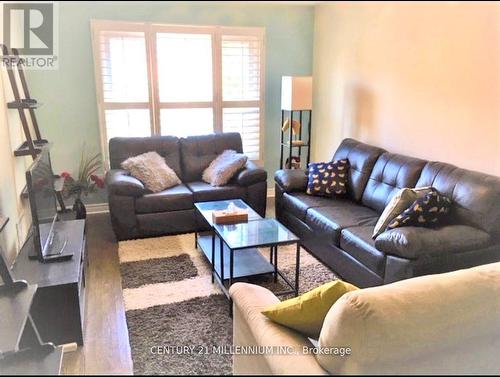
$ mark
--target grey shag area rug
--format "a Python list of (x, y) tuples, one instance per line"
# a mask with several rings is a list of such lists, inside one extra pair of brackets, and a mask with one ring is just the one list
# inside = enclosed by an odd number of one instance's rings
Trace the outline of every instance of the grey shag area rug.
[[(202, 252), (194, 248), (194, 234), (181, 235), (119, 242), (120, 266), (130, 344), (135, 374), (204, 375), (227, 375), (232, 373), (232, 356), (224, 351), (232, 345), (232, 320), (229, 314), (229, 302), (216, 285), (211, 283), (210, 267)], [(336, 279), (335, 275), (326, 267), (305, 251), (301, 249), (300, 292), (305, 292), (322, 284)], [(293, 282), (295, 271), (295, 246), (280, 248), (278, 256), (280, 269)], [(262, 276), (248, 281), (260, 285), (276, 292), (284, 290), (283, 282), (274, 283), (272, 276)], [(269, 257), (269, 249), (261, 249), (264, 255)]]

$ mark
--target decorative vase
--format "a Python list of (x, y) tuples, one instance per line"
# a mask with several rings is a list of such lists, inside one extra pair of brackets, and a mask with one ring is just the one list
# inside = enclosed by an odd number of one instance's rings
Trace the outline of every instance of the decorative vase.
[(84, 204), (78, 196), (75, 200), (73, 207), (73, 213), (74, 211), (76, 215), (76, 219), (85, 219), (86, 217), (86, 208)]

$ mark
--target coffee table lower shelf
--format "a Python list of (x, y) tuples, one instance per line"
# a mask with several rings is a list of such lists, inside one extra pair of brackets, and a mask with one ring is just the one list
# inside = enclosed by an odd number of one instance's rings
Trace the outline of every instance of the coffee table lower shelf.
[[(261, 254), (257, 248), (234, 250), (234, 266), (233, 279), (236, 279), (267, 274), (271, 274), (275, 272), (274, 266)], [(215, 235), (215, 264), (212, 260), (212, 234), (206, 235), (198, 235), (197, 240), (199, 249), (202, 250), (208, 260), (214, 267), (218, 277), (222, 278), (220, 268), (220, 239)], [(228, 280), (230, 277), (230, 250), (225, 246), (224, 249), (224, 275), (223, 280)]]

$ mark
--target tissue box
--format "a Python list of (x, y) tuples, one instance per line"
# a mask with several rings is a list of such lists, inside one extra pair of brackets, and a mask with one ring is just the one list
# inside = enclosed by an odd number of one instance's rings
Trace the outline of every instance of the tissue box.
[(239, 209), (235, 212), (229, 212), (225, 210), (213, 211), (212, 216), (213, 222), (216, 224), (228, 224), (235, 223), (244, 222), (248, 221), (248, 211), (244, 209)]

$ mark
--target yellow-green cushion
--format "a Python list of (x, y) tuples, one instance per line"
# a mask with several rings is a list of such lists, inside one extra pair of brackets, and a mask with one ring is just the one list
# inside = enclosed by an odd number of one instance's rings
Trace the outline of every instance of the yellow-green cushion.
[(280, 324), (295, 330), (312, 338), (317, 339), (321, 330), (323, 322), (331, 306), (344, 294), (351, 291), (359, 289), (353, 285), (340, 280), (336, 280), (314, 289), (302, 295), (270, 306), (262, 311), (263, 314), (273, 321)]

